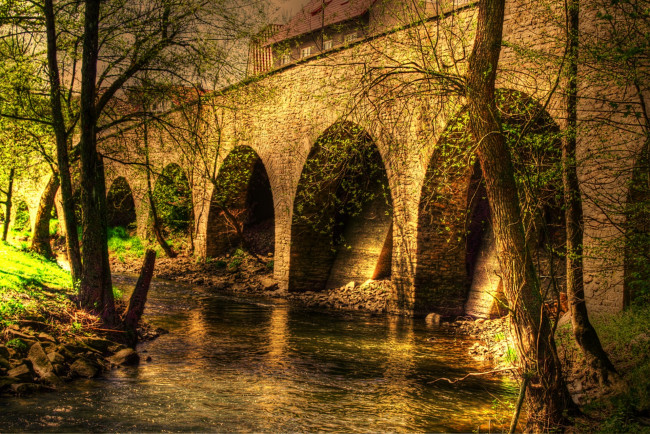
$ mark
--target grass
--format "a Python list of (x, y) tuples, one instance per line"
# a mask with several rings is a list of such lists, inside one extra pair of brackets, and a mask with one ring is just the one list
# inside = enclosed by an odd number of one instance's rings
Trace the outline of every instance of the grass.
[[(614, 315), (595, 317), (593, 321), (603, 345), (625, 382), (625, 386), (614, 395), (596, 399), (585, 406), (583, 410), (589, 416), (599, 420), (598, 427), (584, 427), (590, 431), (603, 432), (650, 432), (650, 427), (641, 425), (637, 417), (650, 415), (650, 309), (649, 302), (640, 302), (621, 313)], [(573, 351), (581, 357), (572, 337), (570, 324), (558, 330), (558, 341), (563, 350)]]
[(38, 311), (52, 309), (56, 310), (69, 302), (69, 296), (73, 294), (73, 285), (69, 273), (60, 268), (56, 263), (48, 260), (39, 255), (20, 249), (5, 243), (0, 243), (0, 327), (4, 327), (25, 316), (39, 316)]
[(108, 228), (108, 244), (109, 252), (117, 257), (122, 262), (128, 259), (138, 259), (143, 258), (146, 250), (146, 247), (139, 237), (130, 235), (126, 229), (122, 227)]

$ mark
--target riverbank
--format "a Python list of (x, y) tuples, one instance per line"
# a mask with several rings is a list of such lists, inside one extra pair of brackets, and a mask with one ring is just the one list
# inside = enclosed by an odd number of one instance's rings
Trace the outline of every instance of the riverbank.
[(75, 293), (69, 274), (55, 263), (40, 256), (4, 243), (0, 243), (0, 393), (9, 393), (19, 395), (40, 390), (55, 390), (65, 382), (79, 377), (90, 378), (98, 376), (103, 371), (138, 362), (138, 353), (123, 345), (105, 339), (99, 329), (100, 319), (77, 308), (74, 302)]

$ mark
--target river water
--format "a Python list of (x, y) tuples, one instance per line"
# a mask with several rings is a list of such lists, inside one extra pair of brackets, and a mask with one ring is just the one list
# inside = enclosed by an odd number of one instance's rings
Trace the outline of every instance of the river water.
[[(515, 400), (515, 384), (502, 378), (473, 377), (452, 386), (445, 381), (430, 383), (441, 377), (453, 379), (491, 368), (473, 361), (467, 350), (473, 341), (456, 336), (444, 327), (428, 330), (422, 320), (357, 314), (329, 314), (292, 306), (283, 301), (255, 300), (222, 295), (170, 282), (154, 281), (145, 313), (148, 322), (171, 332), (137, 347), (143, 360), (140, 366), (115, 370), (100, 379), (73, 381), (56, 393), (43, 393), (21, 398), (4, 399), (0, 404), (0, 431), (262, 431), (266, 432), (325, 431), (367, 432), (406, 431), (493, 431), (510, 416), (505, 403)], [(133, 279), (122, 276), (117, 282), (133, 286)]]

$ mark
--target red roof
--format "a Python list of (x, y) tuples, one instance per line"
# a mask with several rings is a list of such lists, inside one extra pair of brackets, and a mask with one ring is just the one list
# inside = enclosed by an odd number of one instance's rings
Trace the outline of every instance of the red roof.
[[(312, 0), (284, 26), (280, 29), (276, 35), (267, 40), (264, 45), (268, 45), (292, 38), (301, 35), (309, 33), (331, 25), (347, 21), (360, 16), (367, 12), (370, 8), (377, 0)], [(323, 15), (323, 4), (324, 6), (324, 18)]]

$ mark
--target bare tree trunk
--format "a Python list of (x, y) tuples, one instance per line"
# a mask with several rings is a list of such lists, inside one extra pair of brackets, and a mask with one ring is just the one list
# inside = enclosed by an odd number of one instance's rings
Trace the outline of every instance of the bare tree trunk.
[(50, 88), (50, 103), (56, 140), (57, 160), (63, 206), (63, 221), (65, 226), (67, 254), (71, 269), (71, 274), (74, 281), (78, 281), (81, 277), (82, 267), (80, 248), (77, 236), (77, 226), (74, 208), (74, 203), (68, 151), (67, 134), (61, 105), (60, 78), (57, 56), (57, 48), (55, 20), (52, 0), (44, 0), (44, 12), (46, 25), (47, 43), (47, 52)]
[(528, 430), (541, 431), (559, 428), (565, 421), (564, 411), (574, 406), (564, 382), (552, 332), (551, 322), (545, 312), (537, 274), (526, 240), (511, 155), (502, 132), (495, 103), (495, 82), (502, 40), (505, 0), (484, 0), (479, 3), (478, 24), (474, 47), (469, 59), (467, 78), (467, 95), (470, 129), (478, 145), (477, 152), (486, 185), (487, 195), (491, 208), (493, 226), (504, 277), (504, 290), (512, 317), (512, 322), (518, 345), (518, 352), (522, 369), (521, 376), (529, 379), (526, 397), (528, 412)]
[(139, 278), (137, 282), (133, 293), (130, 299), (126, 314), (123, 323), (128, 335), (129, 342), (133, 347), (137, 342), (137, 328), (143, 313), (154, 270), (156, 255), (155, 250), (147, 249)]
[(5, 216), (3, 229), (2, 236), (2, 241), (5, 242), (7, 241), (8, 232), (10, 223), (12, 204), (13, 190), (13, 186), (15, 174), (15, 168), (10, 168), (9, 180), (7, 190), (5, 193), (6, 198), (4, 203), (5, 207)]
[(95, 88), (98, 58), (98, 30), (101, 0), (85, 0), (83, 56), (82, 57), (80, 110), (81, 136), (80, 142), (81, 176), (81, 198), (83, 218), (83, 267), (79, 297), (82, 307), (98, 313), (107, 325), (113, 325), (116, 320), (107, 242), (106, 202), (106, 193), (103, 162), (96, 149), (96, 131), (97, 113), (95, 103), (96, 92)]
[(567, 133), (562, 144), (563, 177), (564, 197), (566, 213), (567, 257), (566, 261), (567, 295), (574, 336), (586, 359), (587, 365), (598, 378), (601, 386), (609, 382), (609, 377), (617, 372), (602, 346), (600, 340), (589, 319), (584, 292), (583, 267), (583, 216), (581, 196), (577, 170), (576, 148), (577, 140), (577, 86), (579, 34), (579, 0), (568, 0), (568, 19), (569, 63), (567, 101)]
[(54, 173), (48, 182), (40, 201), (35, 220), (34, 230), (31, 243), (31, 250), (48, 258), (53, 258), (53, 254), (50, 242), (49, 226), (51, 214), (57, 192), (59, 188), (59, 181), (58, 174)]
[(145, 161), (146, 165), (147, 183), (147, 192), (152, 218), (153, 231), (156, 240), (165, 253), (168, 258), (175, 258), (177, 255), (165, 239), (162, 230), (162, 226), (157, 211), (157, 209), (153, 195), (153, 190), (151, 180), (151, 176), (148, 141), (148, 127), (145, 119), (144, 128)]

